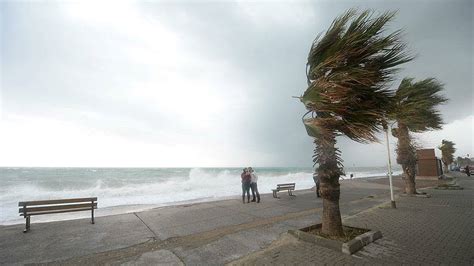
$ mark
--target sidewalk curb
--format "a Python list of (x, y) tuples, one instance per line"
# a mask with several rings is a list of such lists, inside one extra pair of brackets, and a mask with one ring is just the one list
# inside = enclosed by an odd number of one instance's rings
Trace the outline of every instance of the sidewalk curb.
[(356, 237), (352, 240), (346, 243), (343, 243), (342, 248), (342, 252), (346, 254), (350, 255), (356, 252), (374, 241), (383, 237), (382, 233), (379, 231), (370, 231)]

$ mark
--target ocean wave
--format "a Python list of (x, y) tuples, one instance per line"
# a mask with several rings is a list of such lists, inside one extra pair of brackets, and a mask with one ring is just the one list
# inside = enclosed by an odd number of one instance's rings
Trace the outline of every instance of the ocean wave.
[[(9, 187), (0, 190), (0, 223), (18, 219), (18, 201), (85, 197), (98, 196), (99, 208), (125, 205), (152, 204), (168, 205), (177, 202), (207, 198), (208, 199), (241, 195), (241, 188), (240, 169), (223, 169), (193, 168), (186, 171), (172, 171), (172, 177), (165, 178), (159, 173), (160, 169), (154, 174), (149, 171), (145, 173), (134, 173), (133, 177), (127, 176), (119, 177), (120, 171), (114, 170), (116, 174), (101, 174), (101, 170), (92, 172), (78, 183), (74, 177), (64, 178), (50, 178), (44, 177), (39, 181), (35, 179), (28, 180), (24, 178), (20, 181), (9, 180)], [(259, 192), (268, 194), (279, 183), (296, 183), (296, 189), (306, 189), (314, 186), (311, 169), (303, 170), (282, 170), (262, 169), (260, 172), (257, 168)], [(353, 172), (356, 178), (362, 177), (385, 176), (387, 173), (369, 172)], [(62, 173), (67, 176), (67, 172)]]

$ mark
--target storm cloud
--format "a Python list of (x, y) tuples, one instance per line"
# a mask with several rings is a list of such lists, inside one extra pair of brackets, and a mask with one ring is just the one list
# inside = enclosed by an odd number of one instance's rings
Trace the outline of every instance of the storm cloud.
[[(390, 26), (390, 30), (404, 28), (404, 37), (416, 59), (403, 66), (392, 86), (396, 87), (404, 76), (419, 78), (435, 77), (443, 82), (450, 102), (441, 108), (446, 125), (445, 130), (417, 135), (419, 145), (433, 148), (444, 138), (457, 142), (459, 156), (473, 152), (474, 101), (473, 96), (473, 10), (472, 1), (384, 1), (238, 2), (205, 2), (189, 1), (167, 2), (25, 2), (3, 1), (1, 5), (1, 91), (0, 166), (239, 166), (244, 165), (267, 166), (311, 166), (313, 145), (301, 122), (305, 108), (294, 96), (300, 96), (306, 88), (305, 64), (310, 45), (316, 35), (326, 30), (334, 18), (349, 8), (372, 9), (376, 11), (399, 10), (396, 19)], [(361, 145), (341, 137), (338, 143), (347, 166), (377, 166), (385, 164), (386, 152), (383, 144)]]

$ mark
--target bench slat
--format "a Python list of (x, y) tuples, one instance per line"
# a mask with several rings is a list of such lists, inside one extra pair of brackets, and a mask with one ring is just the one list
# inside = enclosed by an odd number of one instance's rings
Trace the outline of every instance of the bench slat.
[[(52, 206), (32, 207), (27, 207), (26, 210), (27, 214), (32, 214), (32, 216), (34, 212), (39, 212), (55, 210), (65, 210), (69, 209), (86, 208), (91, 209), (91, 203), (87, 203), (83, 204), (78, 204), (58, 205)], [(19, 213), (23, 213), (25, 208), (21, 207), (23, 208), (19, 208)], [(93, 205), (95, 209), (97, 208), (97, 204), (96, 201)]]
[(296, 183), (285, 183), (283, 184), (277, 184), (277, 186), (295, 186)]
[(90, 198), (81, 198), (65, 199), (49, 200), (33, 201), (19, 202), (18, 206), (30, 206), (45, 205), (54, 204), (67, 203), (86, 202), (97, 201), (97, 197), (94, 197)]
[[(89, 211), (92, 209), (90, 208), (83, 208), (81, 209), (73, 209), (65, 210), (51, 211), (41, 212), (31, 213), (26, 213), (29, 215), (27, 216), (34, 215), (53, 214), (56, 213), (72, 212), (83, 211)], [(21, 212), (20, 216), (24, 216), (23, 212), (22, 214)]]

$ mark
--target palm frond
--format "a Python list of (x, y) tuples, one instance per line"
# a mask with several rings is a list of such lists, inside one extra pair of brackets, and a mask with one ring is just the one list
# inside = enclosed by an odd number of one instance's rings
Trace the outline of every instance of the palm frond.
[(384, 118), (392, 93), (387, 87), (387, 83), (392, 81), (397, 66), (413, 59), (406, 51), (406, 46), (401, 40), (402, 31), (396, 31), (392, 34), (384, 35), (385, 26), (394, 18), (396, 12), (387, 12), (375, 17), (373, 11), (367, 10), (358, 13), (354, 8), (335, 19), (330, 27), (324, 35), (319, 35), (313, 42), (308, 56), (307, 69), (307, 77), (308, 87), (301, 98), (307, 109), (315, 111), (318, 115), (318, 119), (326, 119), (321, 124), (358, 142), (367, 142), (376, 141), (376, 135)]
[(437, 108), (441, 104), (447, 102), (447, 98), (439, 93), (444, 89), (444, 85), (432, 77), (416, 82), (415, 83), (413, 78), (404, 78), (396, 91), (394, 100), (389, 116), (394, 120), (407, 126), (410, 131), (415, 132), (422, 132), (435, 129), (441, 129), (443, 123), (442, 120), (441, 115)]

